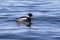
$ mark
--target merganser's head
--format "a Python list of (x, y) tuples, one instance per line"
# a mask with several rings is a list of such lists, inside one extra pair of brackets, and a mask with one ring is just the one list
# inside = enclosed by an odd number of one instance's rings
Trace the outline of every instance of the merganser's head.
[(28, 13), (28, 16), (31, 17), (33, 16), (32, 13)]

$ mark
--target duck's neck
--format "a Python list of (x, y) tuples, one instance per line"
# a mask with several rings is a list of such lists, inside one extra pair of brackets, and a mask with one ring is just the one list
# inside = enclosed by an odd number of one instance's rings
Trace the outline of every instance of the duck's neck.
[(31, 16), (26, 16), (29, 17), (31, 18)]

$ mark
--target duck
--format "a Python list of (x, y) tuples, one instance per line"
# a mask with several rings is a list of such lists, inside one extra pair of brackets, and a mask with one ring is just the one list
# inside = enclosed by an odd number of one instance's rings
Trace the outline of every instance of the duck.
[(32, 13), (28, 13), (28, 16), (23, 16), (16, 19), (17, 22), (31, 22), (31, 17), (33, 16)]

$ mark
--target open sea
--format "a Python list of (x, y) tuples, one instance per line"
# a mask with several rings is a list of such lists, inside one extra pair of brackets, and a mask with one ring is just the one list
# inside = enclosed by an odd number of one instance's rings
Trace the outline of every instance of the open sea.
[[(0, 40), (60, 40), (60, 0), (0, 0)], [(32, 13), (33, 15), (32, 19), (32, 23), (31, 28), (28, 27), (24, 25), (21, 25), (17, 26), (16, 22), (16, 18), (23, 16), (26, 16), (27, 14), (28, 13)]]

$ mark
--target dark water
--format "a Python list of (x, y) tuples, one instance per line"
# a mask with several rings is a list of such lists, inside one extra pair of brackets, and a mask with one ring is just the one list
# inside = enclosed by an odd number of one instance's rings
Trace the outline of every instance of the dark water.
[[(60, 40), (60, 0), (0, 0), (0, 40)], [(27, 15), (27, 13), (29, 13), (30, 12), (34, 15), (33, 18), (31, 28), (28, 28), (28, 27), (24, 25), (18, 26), (17, 25), (15, 19), (16, 21), (16, 18)]]

